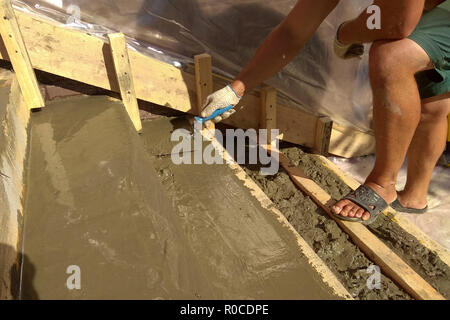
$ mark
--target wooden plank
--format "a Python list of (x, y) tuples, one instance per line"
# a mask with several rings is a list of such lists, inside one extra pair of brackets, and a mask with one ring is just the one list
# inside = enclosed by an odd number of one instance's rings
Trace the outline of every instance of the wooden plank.
[(314, 151), (322, 155), (328, 155), (329, 150), (333, 124), (332, 120), (328, 117), (319, 117), (316, 123), (315, 140)]
[(23, 95), (29, 109), (38, 108), (42, 108), (45, 104), (31, 63), (29, 57), (14, 11), (9, 0), (0, 0), (0, 33), (8, 56), (11, 62), (17, 77)]
[[(110, 52), (109, 44), (94, 36), (79, 31), (67, 29), (53, 22), (46, 21), (39, 17), (32, 16), (20, 11), (16, 11), (16, 15), (21, 28), (24, 41), (27, 47), (31, 62), (34, 68), (91, 85), (120, 93)], [(134, 81), (137, 98), (184, 112), (194, 114), (198, 113), (198, 103), (195, 75), (132, 50), (128, 50)], [(318, 117), (300, 109), (289, 106), (284, 100), (279, 97), (277, 105), (277, 123), (284, 140), (311, 148), (315, 145), (316, 122)], [(255, 117), (259, 112), (261, 103), (259, 91), (254, 91), (245, 95), (238, 107), (235, 115), (224, 121), (225, 124), (245, 129), (259, 127), (259, 117)], [(356, 130), (345, 128), (346, 135), (342, 135), (333, 125), (330, 153), (348, 157), (355, 155), (361, 155), (371, 153), (366, 144), (358, 145), (361, 140), (355, 141), (350, 133)], [(230, 80), (225, 77), (213, 75), (213, 91), (220, 89)], [(0, 58), (9, 60), (4, 46), (0, 43)], [(366, 135), (358, 132), (359, 137)], [(370, 140), (373, 136), (368, 135)]]
[(369, 133), (365, 133), (361, 131), (338, 125), (339, 124), (334, 123), (331, 138), (329, 152), (331, 154), (347, 158), (362, 156), (375, 153), (375, 139), (373, 134)]
[(113, 34), (108, 34), (108, 38), (110, 42), (110, 46), (117, 79), (120, 90), (121, 97), (126, 110), (135, 128), (139, 133), (142, 129), (142, 125), (139, 112), (138, 102), (136, 96), (133, 77), (128, 52), (126, 40), (124, 34), (120, 33), (115, 33)]
[(212, 59), (210, 55), (205, 53), (205, 54), (196, 55), (194, 58), (195, 68), (196, 89), (197, 97), (197, 109), (196, 114), (200, 115), (207, 97), (213, 92), (212, 64)]
[[(194, 57), (195, 71), (195, 77), (197, 100), (197, 108), (195, 112), (199, 117), (203, 109), (204, 104), (208, 96), (213, 93), (213, 88), (212, 65), (212, 57), (208, 54), (204, 53), (204, 54), (197, 55)], [(207, 130), (214, 130), (216, 125), (212, 122), (208, 122)]]
[(273, 129), (277, 129), (277, 90), (272, 87), (265, 87), (261, 89), (261, 108), (260, 129), (267, 129), (267, 145), (272, 146), (276, 137), (272, 137), (271, 130)]
[(281, 152), (275, 150), (271, 152), (277, 152), (281, 166), (285, 169), (293, 181), (303, 192), (309, 196), (335, 220), (339, 225), (352, 239), (359, 248), (390, 277), (415, 299), (434, 300), (444, 300), (444, 297), (440, 294), (382, 242), (363, 225), (357, 222), (351, 222), (338, 219), (331, 211), (331, 208), (335, 203), (331, 196), (305, 174), (301, 169), (297, 167)]

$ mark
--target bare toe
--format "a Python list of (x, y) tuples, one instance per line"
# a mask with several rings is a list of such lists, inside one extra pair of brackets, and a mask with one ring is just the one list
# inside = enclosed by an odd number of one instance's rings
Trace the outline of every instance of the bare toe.
[(351, 203), (347, 205), (346, 205), (341, 212), (340, 215), (345, 217), (349, 216), (349, 213), (353, 210), (354, 206), (354, 205), (355, 204)]
[(349, 200), (345, 199), (336, 203), (332, 208), (333, 213), (337, 214), (338, 215), (340, 214), (345, 206), (351, 203)]
[(356, 214), (360, 208), (358, 206), (354, 206), (350, 212), (349, 213), (349, 217), (350, 217), (354, 218), (356, 215)]
[(359, 208), (356, 213), (356, 217), (358, 218), (362, 218), (363, 215), (365, 211), (363, 210), (365, 209)]
[(364, 212), (363, 217), (362, 215), (362, 220), (365, 221), (369, 220), (370, 218), (370, 213), (368, 212)]

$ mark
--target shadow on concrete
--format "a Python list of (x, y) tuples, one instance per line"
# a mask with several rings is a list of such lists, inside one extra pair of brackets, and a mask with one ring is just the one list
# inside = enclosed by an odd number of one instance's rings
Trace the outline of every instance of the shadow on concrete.
[[(0, 276), (2, 277), (0, 280), (0, 298), (3, 300), (38, 300), (39, 298), (37, 293), (33, 285), (33, 281), (35, 276), (36, 271), (35, 267), (28, 257), (28, 256), (17, 252), (13, 247), (5, 244), (0, 244), (0, 256), (2, 259), (0, 266)], [(13, 261), (15, 258), (15, 262), (11, 265), (8, 261)]]

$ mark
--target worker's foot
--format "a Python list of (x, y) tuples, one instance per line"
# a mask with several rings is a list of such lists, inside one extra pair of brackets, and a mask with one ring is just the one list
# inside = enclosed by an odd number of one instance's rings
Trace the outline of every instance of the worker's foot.
[[(359, 219), (362, 221), (367, 221), (371, 218), (371, 214), (366, 210), (364, 208), (348, 199), (343, 199), (335, 204), (332, 208), (332, 212), (339, 215), (347, 220)], [(376, 183), (370, 182), (366, 182), (365, 186), (369, 188), (373, 191), (380, 197), (388, 204), (392, 202), (396, 199), (397, 195), (396, 190), (394, 184), (387, 187), (384, 187)], [(369, 209), (379, 211), (378, 209), (382, 210), (385, 208), (374, 208), (374, 206), (369, 205)], [(365, 201), (364, 197), (362, 197), (361, 201)]]

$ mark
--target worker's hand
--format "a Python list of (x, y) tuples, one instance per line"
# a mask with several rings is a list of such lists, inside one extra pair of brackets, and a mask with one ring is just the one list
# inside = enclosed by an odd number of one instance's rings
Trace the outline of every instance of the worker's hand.
[(334, 44), (334, 51), (337, 56), (343, 59), (360, 58), (364, 53), (364, 45), (360, 43), (346, 44), (342, 43), (338, 38), (339, 31), (341, 27), (346, 23), (344, 21), (344, 23), (340, 25), (337, 31)]
[[(227, 107), (231, 105), (234, 107), (239, 103), (242, 97), (241, 97), (232, 89), (231, 85), (228, 85), (222, 89), (215, 92), (207, 97), (205, 104), (204, 103), (202, 114), (201, 112), (201, 117), (205, 118), (210, 116), (214, 111)], [(217, 123), (228, 118), (237, 111), (234, 109), (230, 109), (230, 110), (217, 117), (212, 120), (215, 123)]]

